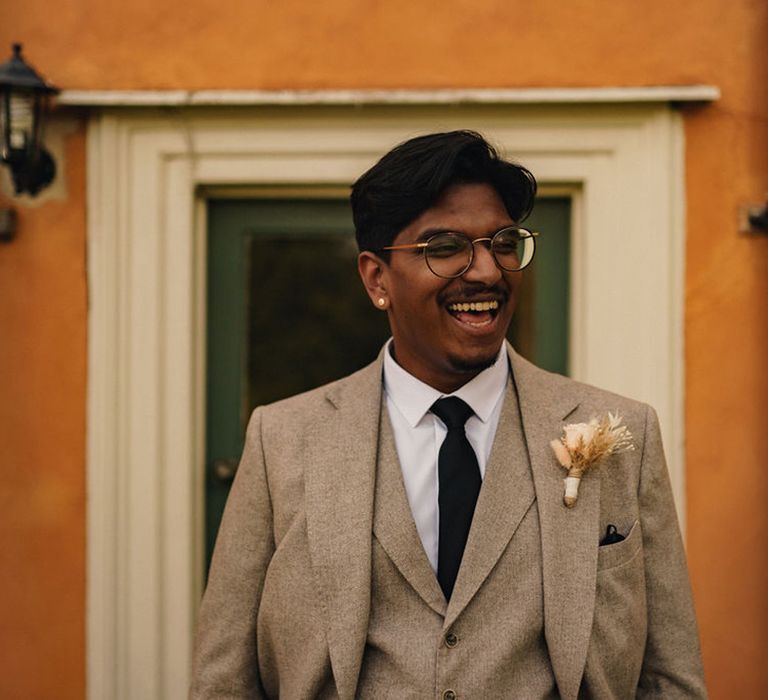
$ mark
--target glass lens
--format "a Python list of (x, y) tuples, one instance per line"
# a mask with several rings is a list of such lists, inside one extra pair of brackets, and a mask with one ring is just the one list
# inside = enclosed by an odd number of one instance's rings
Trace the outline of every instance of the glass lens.
[(508, 228), (500, 231), (495, 235), (492, 241), (492, 248), (497, 264), (503, 269), (509, 271), (519, 270), (527, 266), (532, 260), (535, 246), (533, 234), (524, 229)]
[(469, 265), (472, 253), (472, 245), (468, 238), (462, 235), (453, 233), (440, 233), (430, 238), (425, 249), (425, 259), (431, 271), (437, 276), (449, 278), (461, 275)]

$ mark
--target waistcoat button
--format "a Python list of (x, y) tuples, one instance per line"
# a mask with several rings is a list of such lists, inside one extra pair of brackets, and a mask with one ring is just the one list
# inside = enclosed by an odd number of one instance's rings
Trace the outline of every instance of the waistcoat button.
[(449, 689), (444, 691), (442, 696), (444, 700), (456, 700), (457, 696), (455, 692), (454, 691)]
[(445, 643), (447, 647), (451, 648), (455, 647), (458, 643), (458, 637), (452, 632), (448, 632), (445, 637)]

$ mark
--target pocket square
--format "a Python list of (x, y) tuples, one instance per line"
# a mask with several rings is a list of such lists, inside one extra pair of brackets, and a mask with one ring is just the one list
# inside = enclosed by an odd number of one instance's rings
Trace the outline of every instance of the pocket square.
[(622, 541), (626, 538), (619, 533), (615, 525), (611, 524), (608, 524), (606, 533), (604, 537), (599, 541), (599, 546), (602, 546), (614, 544)]

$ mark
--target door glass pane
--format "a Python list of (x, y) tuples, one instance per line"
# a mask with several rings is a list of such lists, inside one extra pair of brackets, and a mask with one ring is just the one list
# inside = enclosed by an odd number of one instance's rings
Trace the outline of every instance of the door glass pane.
[(538, 198), (533, 213), (523, 226), (540, 233), (536, 241), (536, 252), (533, 262), (524, 272), (517, 308), (508, 335), (509, 340), (519, 353), (543, 369), (567, 375), (569, 368), (570, 256), (570, 198), (564, 197)]
[(386, 315), (373, 309), (357, 274), (357, 249), (353, 236), (341, 233), (314, 233), (309, 226), (305, 232), (287, 236), (253, 235), (249, 243), (249, 270), (247, 398), (248, 409), (316, 387), (350, 373), (368, 364), (376, 356), (389, 333)]

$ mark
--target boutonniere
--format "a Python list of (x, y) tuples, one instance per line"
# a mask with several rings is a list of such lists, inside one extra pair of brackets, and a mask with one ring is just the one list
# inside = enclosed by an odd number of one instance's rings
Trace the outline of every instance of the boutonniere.
[(613, 453), (634, 450), (631, 433), (625, 425), (621, 425), (621, 416), (610, 413), (600, 418), (593, 418), (587, 423), (568, 424), (563, 427), (563, 436), (550, 442), (558, 462), (569, 472), (565, 480), (564, 504), (570, 508), (577, 502), (579, 484), (582, 477), (586, 472), (594, 468), (601, 459)]

